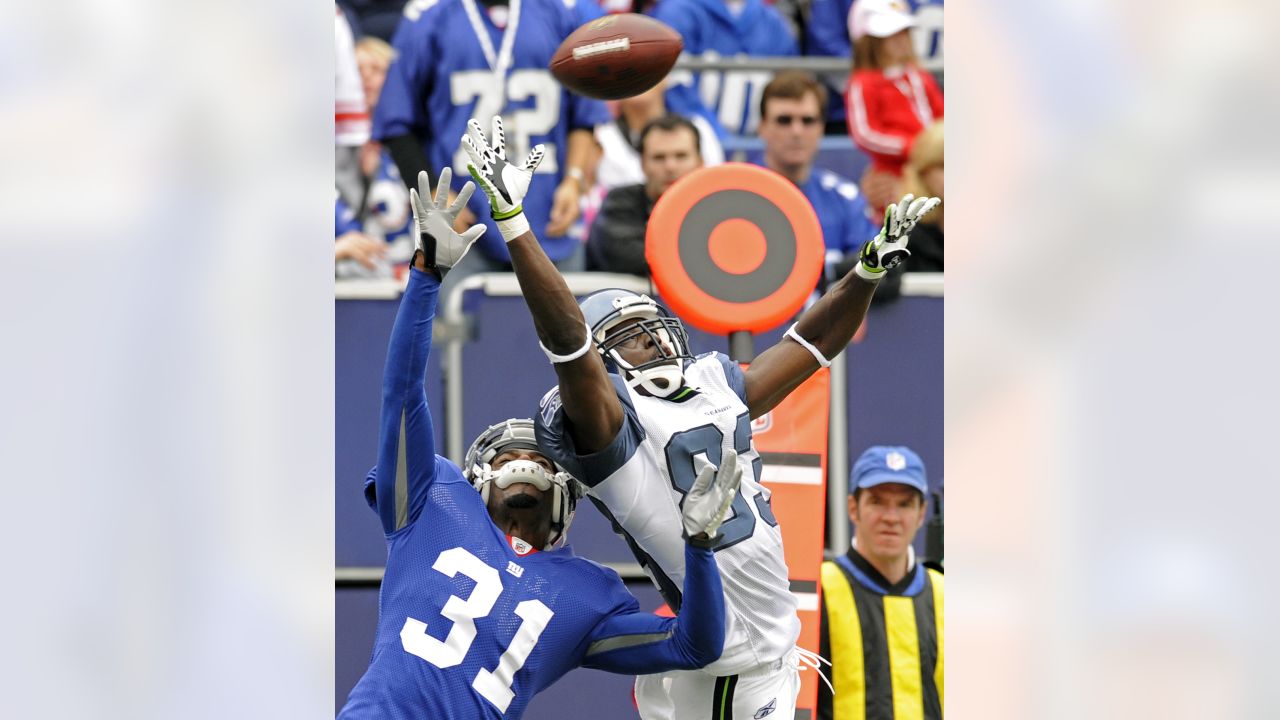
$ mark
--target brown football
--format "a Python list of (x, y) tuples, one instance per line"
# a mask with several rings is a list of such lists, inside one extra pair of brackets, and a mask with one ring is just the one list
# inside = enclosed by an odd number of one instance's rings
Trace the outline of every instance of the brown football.
[(605, 16), (584, 24), (568, 36), (558, 48), (550, 64), (551, 73), (570, 91), (593, 98), (608, 100), (621, 99), (641, 94), (665, 78), (676, 61), (683, 47), (683, 41), (678, 33), (665, 24), (645, 15), (627, 13)]

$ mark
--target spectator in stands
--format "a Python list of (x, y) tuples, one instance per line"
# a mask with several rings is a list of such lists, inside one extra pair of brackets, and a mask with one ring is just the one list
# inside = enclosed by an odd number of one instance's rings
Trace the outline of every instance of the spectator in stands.
[[(666, 83), (662, 82), (646, 92), (617, 102), (617, 120), (595, 127), (595, 135), (601, 154), (596, 169), (596, 181), (607, 191), (622, 185), (637, 184), (646, 181), (641, 165), (640, 144), (641, 133), (648, 123), (669, 114), (665, 97)], [(686, 117), (697, 128), (704, 166), (713, 166), (724, 162), (724, 152), (716, 130), (704, 117), (695, 115)]]
[(340, 194), (335, 191), (335, 275), (339, 277), (358, 277), (373, 274), (386, 265), (384, 258), (386, 251), (385, 244), (368, 236), (362, 231), (360, 221), (343, 200)]
[(900, 195), (902, 170), (916, 136), (926, 127), (943, 116), (943, 95), (932, 75), (918, 67), (909, 31), (915, 22), (904, 0), (858, 0), (849, 17), (850, 34), (853, 39), (854, 68), (845, 91), (849, 130), (854, 142), (870, 156), (871, 164), (863, 179), (863, 188), (873, 209), (879, 212)]
[[(606, 195), (616, 187), (645, 183), (640, 154), (640, 133), (649, 122), (667, 114), (664, 81), (645, 93), (613, 103), (617, 116), (614, 122), (596, 126), (597, 157), (592, 164), (594, 183), (584, 200), (583, 219), (588, 233)], [(724, 152), (716, 129), (702, 116), (695, 115), (687, 118), (698, 128), (702, 159), (705, 166), (713, 166), (724, 162)]]
[(670, 114), (647, 123), (640, 135), (641, 163), (645, 178), (644, 183), (618, 187), (610, 191), (592, 227), (587, 247), (587, 269), (592, 270), (626, 273), (647, 277), (650, 272), (645, 257), (645, 240), (648, 221), (656, 200), (677, 180), (703, 166), (698, 128), (682, 116)]
[[(581, 270), (583, 263), (582, 241), (568, 232), (580, 215), (586, 167), (594, 148), (593, 128), (612, 119), (603, 102), (565, 92), (547, 68), (556, 50), (590, 8), (570, 10), (563, 0), (523, 0), (519, 4), (501, 0), (425, 0), (407, 3), (393, 43), (397, 55), (390, 68), (374, 116), (374, 135), (389, 149), (404, 181), (414, 183), (419, 172), (451, 166), (459, 187), (468, 170), (458, 141), (468, 132), (468, 118), (509, 114), (507, 147), (514, 157), (525, 157), (535, 145), (543, 145), (548, 155), (536, 171), (553, 177), (535, 183), (522, 208), (550, 258), (563, 270)], [(440, 289), (443, 298), (470, 273), (510, 270), (507, 246), (487, 210), (487, 200), (477, 196), (457, 219), (463, 228), (480, 217), (489, 230), (449, 274)]]
[(370, 137), (370, 114), (368, 110), (355, 57), (353, 32), (341, 8), (335, 4), (335, 43), (336, 63), (335, 86), (335, 165), (336, 185), (348, 204), (358, 204), (362, 190), (359, 171), (358, 150)]
[[(355, 57), (360, 76), (365, 98), (371, 113), (376, 106), (390, 65), (396, 55), (394, 49), (385, 41), (373, 36), (364, 36), (355, 45)], [(371, 138), (361, 149), (361, 168), (366, 180), (376, 172), (383, 150), (382, 145)]]
[[(389, 153), (377, 141), (370, 139), (360, 148), (359, 165), (361, 182), (357, 199), (348, 204), (356, 210), (351, 213), (361, 234), (361, 242), (376, 242), (382, 245), (377, 265), (346, 263), (339, 266), (338, 277), (389, 277), (396, 273), (406, 273), (413, 250), (408, 191)], [(356, 43), (354, 53), (366, 102), (371, 111), (376, 108), (387, 71), (395, 56), (393, 48), (379, 38), (365, 36)]]
[(904, 272), (940, 272), (944, 271), (943, 237), (944, 215), (944, 122), (940, 120), (918, 135), (904, 170), (904, 191), (920, 196), (939, 197), (943, 201), (910, 232), (909, 248), (912, 254), (902, 265)]
[(924, 464), (917, 454), (907, 447), (872, 446), (859, 457), (851, 474), (848, 512), (854, 527), (854, 541), (847, 553), (821, 565), (820, 655), (830, 660), (834, 694), (820, 683), (818, 717), (823, 720), (858, 717), (873, 720), (909, 717), (925, 720), (943, 720), (943, 574), (917, 562), (911, 544), (925, 519), (927, 484)]
[[(681, 34), (686, 54), (705, 59), (729, 58), (741, 54), (773, 57), (798, 55), (798, 45), (794, 30), (774, 7), (761, 0), (661, 0), (652, 14)], [(687, 117), (710, 114), (730, 135), (746, 135), (754, 132), (757, 123), (758, 93), (771, 77), (768, 71), (717, 71), (690, 74), (686, 71), (673, 72), (667, 98), (669, 110)]]
[(785, 71), (780, 73), (765, 87), (761, 97), (759, 135), (764, 142), (763, 165), (787, 178), (797, 185), (813, 205), (822, 228), (826, 249), (827, 272), (819, 285), (819, 291), (825, 290), (826, 282), (841, 276), (832, 275), (837, 265), (847, 256), (855, 258), (862, 245), (878, 233), (880, 224), (869, 217), (867, 203), (854, 182), (826, 169), (814, 168), (814, 161), (823, 133), (827, 94), (826, 88), (809, 73)]
[[(848, 58), (853, 54), (847, 22), (854, 0), (810, 0), (804, 25), (803, 50), (804, 55)], [(943, 59), (942, 27), (943, 15), (943, 0), (908, 0), (916, 23), (912, 33), (917, 51), (922, 52), (921, 65), (927, 69), (941, 70)], [(824, 77), (824, 81), (832, 95), (828, 111), (827, 134), (847, 135), (846, 110), (842, 95), (844, 78), (838, 87), (832, 84), (832, 78)]]

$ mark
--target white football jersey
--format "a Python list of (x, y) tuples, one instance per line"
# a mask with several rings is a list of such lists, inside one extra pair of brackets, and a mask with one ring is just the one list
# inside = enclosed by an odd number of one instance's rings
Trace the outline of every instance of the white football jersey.
[(678, 609), (684, 573), (681, 502), (705, 464), (718, 465), (725, 449), (736, 449), (744, 468), (740, 491), (719, 531), (722, 539), (715, 549), (725, 595), (726, 631), (723, 655), (704, 670), (716, 675), (732, 675), (782, 658), (794, 646), (800, 631), (796, 600), (790, 591), (781, 533), (769, 503), (770, 491), (760, 483), (761, 462), (752, 442), (749, 412), (744, 400), (744, 376), (739, 366), (721, 353), (706, 353), (684, 369), (688, 389), (664, 400), (632, 392), (616, 374), (611, 377), (624, 408), (623, 426), (609, 447), (590, 455), (578, 455), (565, 428), (566, 419), (556, 388), (543, 397), (537, 422), (539, 445), (587, 486), (589, 495), (603, 505), (645, 569), (673, 609)]

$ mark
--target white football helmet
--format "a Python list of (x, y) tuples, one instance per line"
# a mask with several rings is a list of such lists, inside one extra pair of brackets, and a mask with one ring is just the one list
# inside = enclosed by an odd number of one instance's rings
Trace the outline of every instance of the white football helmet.
[[(688, 348), (688, 336), (681, 322), (648, 296), (620, 289), (605, 289), (587, 296), (579, 304), (598, 348), (610, 370), (619, 371), (630, 388), (641, 387), (655, 397), (667, 397), (682, 387), (685, 361), (693, 359)], [(652, 360), (634, 366), (624, 360), (618, 350), (619, 346), (647, 340), (659, 350), (658, 356)], [(640, 322), (630, 322), (638, 317)]]
[(551, 461), (556, 472), (550, 473), (537, 463), (529, 460), (513, 460), (496, 470), (491, 467), (492, 460), (508, 450), (530, 450), (547, 457), (538, 447), (532, 419), (510, 419), (489, 427), (475, 440), (467, 452), (463, 465), (463, 475), (479, 492), (487, 505), (491, 484), (504, 489), (517, 482), (527, 483), (545, 492), (551, 490), (551, 532), (544, 550), (551, 549), (564, 540), (575, 513), (577, 500), (583, 495), (581, 485), (557, 463)]

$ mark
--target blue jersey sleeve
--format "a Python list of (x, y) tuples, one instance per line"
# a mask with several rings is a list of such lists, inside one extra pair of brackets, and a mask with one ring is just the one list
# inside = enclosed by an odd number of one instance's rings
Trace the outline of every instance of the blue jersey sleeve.
[(683, 600), (680, 612), (674, 619), (634, 611), (617, 613), (602, 620), (593, 632), (582, 665), (587, 667), (625, 674), (647, 674), (677, 669), (698, 669), (718, 659), (723, 649), (725, 626), (724, 600), (719, 570), (712, 550), (685, 545), (686, 569)]
[(416, 520), (426, 500), (427, 490), (437, 475), (437, 457), (435, 453), (432, 419), (426, 400), (425, 373), (431, 342), (433, 320), (440, 282), (430, 274), (411, 268), (410, 275), (392, 330), (384, 373), (379, 435), (378, 462), (374, 482), (377, 500), (375, 505), (385, 532), (390, 535)]
[(551, 390), (542, 399), (535, 421), (535, 432), (539, 446), (578, 480), (589, 487), (594, 487), (617, 471), (635, 452), (646, 436), (621, 378), (613, 374), (609, 375), (623, 409), (623, 422), (617, 434), (606, 447), (595, 453), (584, 455), (578, 453), (569, 428), (570, 422), (562, 406), (558, 387)]
[(428, 124), (423, 114), (425, 104), (423, 99), (431, 92), (430, 64), (433, 54), (431, 50), (434, 35), (431, 31), (430, 16), (425, 13), (419, 17), (402, 19), (393, 38), (393, 46), (397, 54), (388, 69), (373, 115), (372, 136), (380, 141), (412, 133), (420, 135), (426, 131)]

